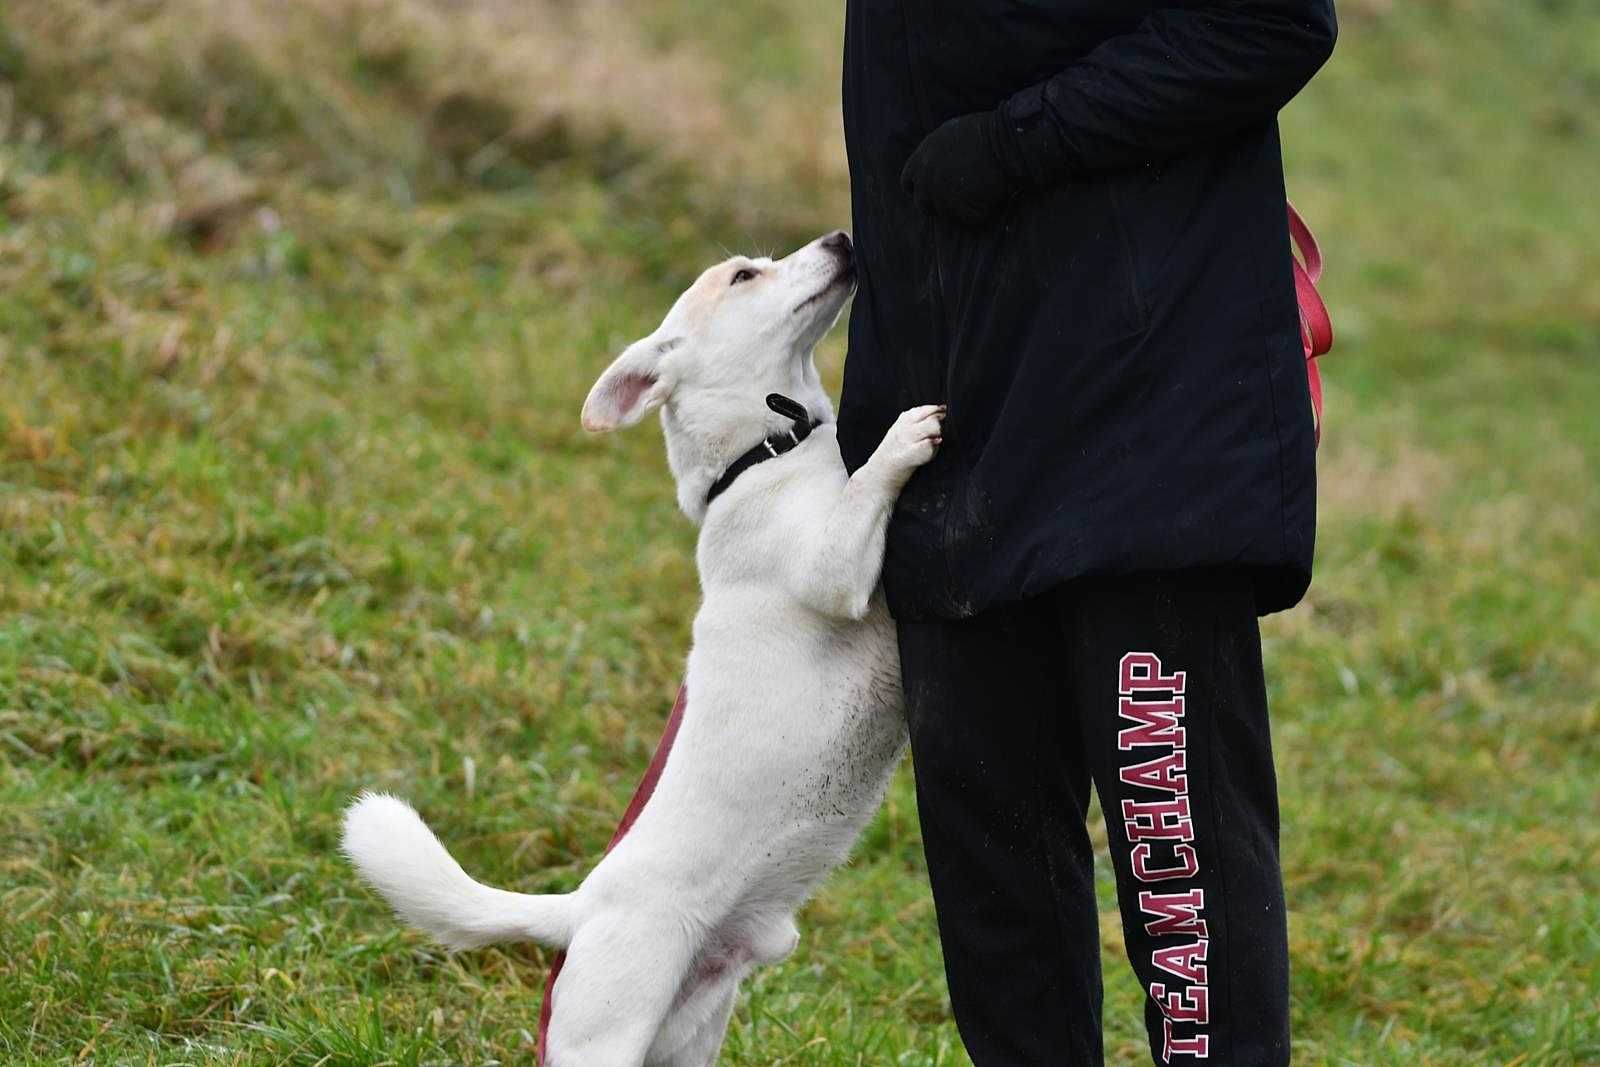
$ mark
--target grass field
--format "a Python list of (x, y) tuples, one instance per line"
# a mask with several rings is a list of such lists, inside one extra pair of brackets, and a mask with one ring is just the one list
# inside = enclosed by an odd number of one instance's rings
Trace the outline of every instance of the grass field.
[[(338, 812), (353, 790), (373, 785), (409, 795), (474, 874), (522, 891), (570, 888), (600, 851), (654, 743), (677, 682), (696, 596), (691, 529), (675, 511), (656, 429), (591, 440), (576, 415), (591, 379), (720, 248), (786, 247), (849, 217), (837, 129), (838, 13), (768, 0), (565, 4), (413, 0), (12, 0), (0, 8), (0, 1063), (390, 1064), (528, 1062), (547, 955), (529, 945), (448, 957), (395, 924), (334, 853)], [(1298, 1062), (1314, 1064), (1600, 1064), (1600, 308), (1600, 10), (1586, 0), (1345, 0), (1339, 54), (1284, 118), (1291, 187), (1326, 243), (1339, 347), (1329, 359), (1318, 578), (1306, 604), (1266, 623), (1283, 796)], [(749, 1065), (964, 1064), (945, 996), (907, 772), (848, 867), (806, 911), (798, 955), (750, 982), (724, 1062)], [(1115, 1063), (1144, 1062), (1137, 1001), (1103, 875), (1107, 1050)], [(844, 353), (837, 334), (821, 357), (835, 383)]]

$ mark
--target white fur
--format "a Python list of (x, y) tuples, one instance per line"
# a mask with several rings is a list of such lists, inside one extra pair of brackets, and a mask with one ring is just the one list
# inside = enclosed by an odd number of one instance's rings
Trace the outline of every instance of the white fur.
[[(847, 237), (831, 234), (777, 262), (737, 258), (711, 268), (680, 298), (654, 334), (630, 346), (599, 379), (583, 407), (583, 425), (598, 432), (630, 424), (658, 406), (681, 509), (701, 525), (697, 556), (704, 594), (687, 663), (688, 710), (657, 789), (631, 831), (571, 895), (530, 896), (491, 889), (467, 877), (409, 806), (392, 797), (365, 793), (346, 814), (343, 849), (401, 916), (453, 948), (524, 938), (569, 951), (554, 991), (548, 1067), (706, 1067), (717, 1059), (739, 983), (754, 964), (781, 961), (798, 942), (794, 913), (846, 854), (877, 806), (906, 741), (893, 627), (877, 592), (888, 514), (907, 477), (935, 453), (942, 409), (929, 406), (905, 412), (864, 467), (846, 477), (828, 403), (812, 360), (812, 349), (836, 319), (855, 284)], [(736, 456), (789, 423), (764, 407), (769, 392), (787, 394), (827, 421), (794, 450), (747, 470), (707, 509), (705, 491)]]

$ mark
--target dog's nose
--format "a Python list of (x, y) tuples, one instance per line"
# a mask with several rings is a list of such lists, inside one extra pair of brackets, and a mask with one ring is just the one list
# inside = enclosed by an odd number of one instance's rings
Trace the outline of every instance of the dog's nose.
[(853, 244), (850, 236), (846, 231), (838, 230), (822, 238), (820, 243), (823, 248), (847, 257), (853, 252)]

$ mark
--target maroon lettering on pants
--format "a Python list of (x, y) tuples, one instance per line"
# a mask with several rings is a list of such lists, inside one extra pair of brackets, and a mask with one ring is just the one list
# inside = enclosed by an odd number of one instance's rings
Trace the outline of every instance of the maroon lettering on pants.
[(1163, 980), (1150, 982), (1148, 991), (1163, 1016), (1163, 1063), (1171, 1063), (1174, 1056), (1209, 1058), (1210, 1020), (1207, 957), (1209, 942), (1204, 888), (1183, 884), (1200, 873), (1190, 806), (1186, 737), (1184, 726), (1186, 671), (1169, 672), (1154, 653), (1130, 651), (1122, 657), (1118, 668), (1119, 718), (1118, 749), (1124, 754), (1118, 780), (1134, 794), (1120, 802), (1124, 836), (1130, 844), (1130, 863), (1135, 880), (1157, 887), (1139, 892), (1138, 903), (1147, 934), (1158, 941), (1148, 962)]

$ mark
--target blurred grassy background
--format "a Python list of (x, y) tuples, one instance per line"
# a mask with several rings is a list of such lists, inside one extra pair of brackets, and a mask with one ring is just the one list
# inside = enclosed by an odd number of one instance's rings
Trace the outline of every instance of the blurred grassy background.
[[(339, 806), (362, 785), (406, 792), (475, 874), (524, 891), (571, 887), (603, 844), (653, 745), (675, 686), (696, 598), (691, 529), (676, 513), (656, 431), (590, 440), (575, 415), (592, 377), (721, 249), (782, 249), (849, 218), (837, 116), (840, 13), (770, 0), (455, 0), (11, 0), (0, 8), (0, 1059), (7, 1063), (528, 1063), (546, 955), (529, 945), (448, 958), (394, 924), (333, 853)], [(1291, 190), (1326, 242), (1339, 347), (1329, 359), (1318, 579), (1306, 603), (1266, 627), (1285, 812), (1298, 1061), (1347, 1064), (1600, 1064), (1600, 543), (1600, 196), (1600, 10), (1589, 0), (1346, 0), (1336, 60), (1284, 117)], [(732, 1064), (963, 1064), (948, 1012), (906, 774), (851, 865), (807, 911), (801, 952), (750, 982), (724, 1060)], [(1115, 1063), (1143, 1062), (1138, 1003), (1103, 878), (1108, 1050)], [(844, 352), (836, 333), (821, 358), (835, 383)]]

